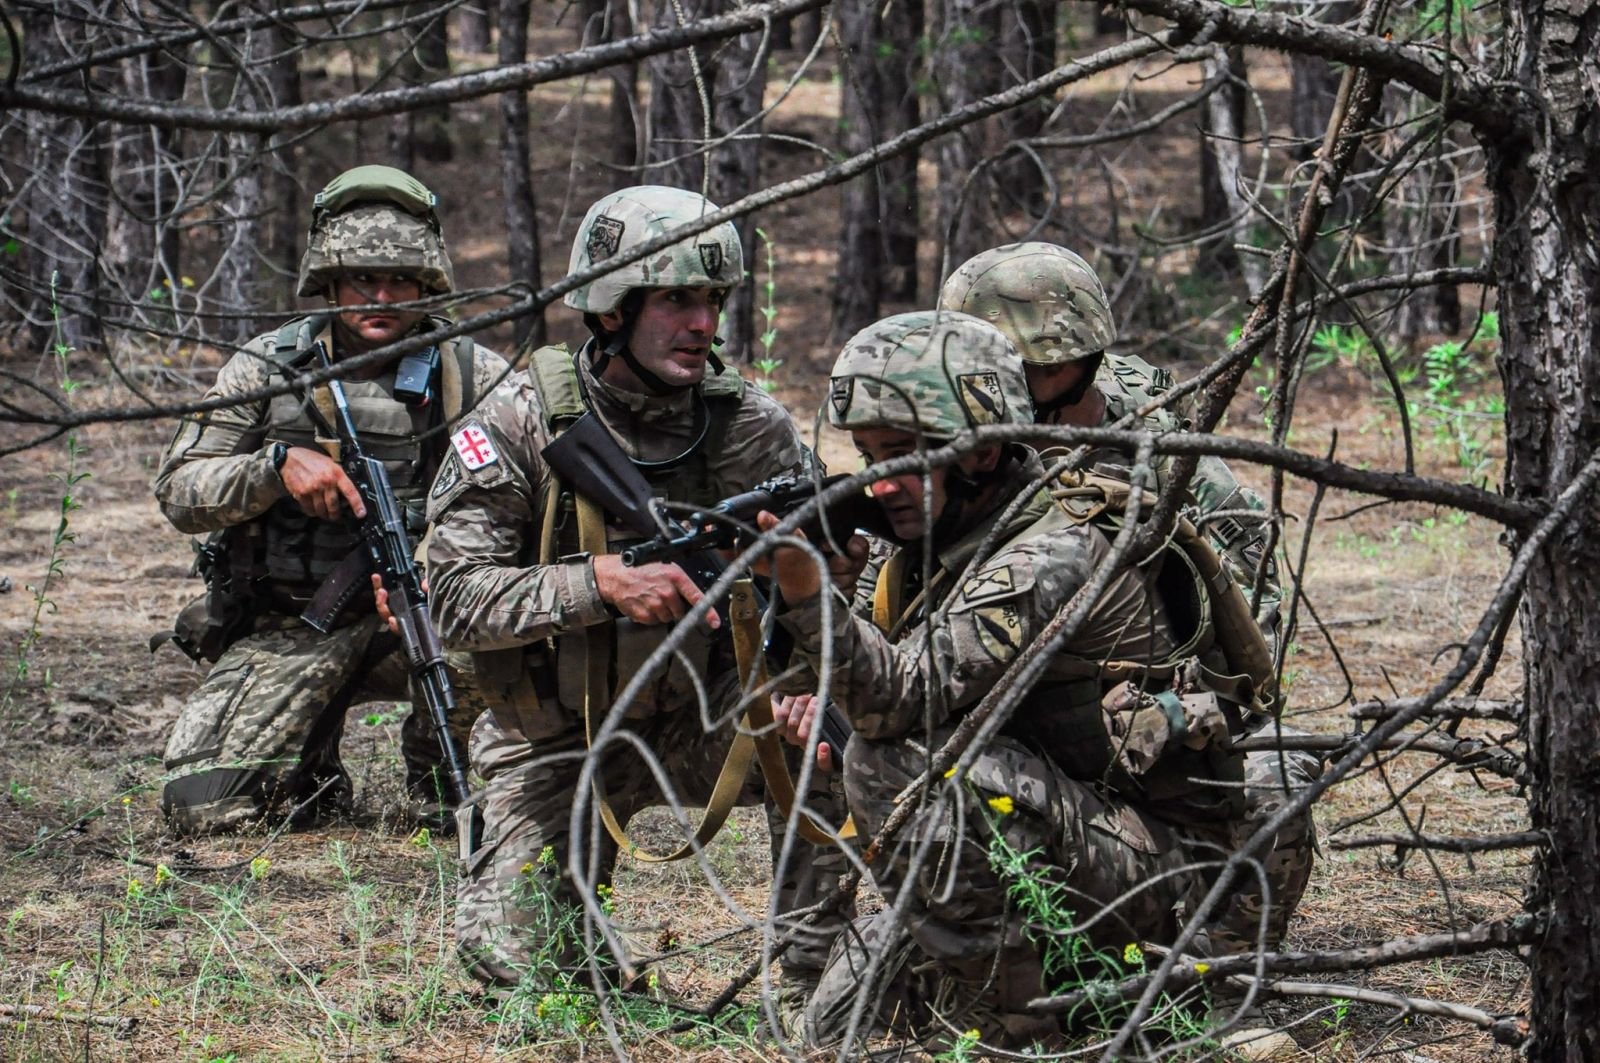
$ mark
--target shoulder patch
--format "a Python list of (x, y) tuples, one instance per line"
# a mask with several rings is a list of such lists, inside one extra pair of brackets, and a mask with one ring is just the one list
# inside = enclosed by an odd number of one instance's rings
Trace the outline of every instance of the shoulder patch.
[(959, 607), (971, 608), (984, 603), (1011, 597), (1017, 592), (1017, 581), (1012, 565), (1007, 564), (998, 567), (981, 571), (966, 581), (961, 587)]
[(430, 495), (434, 499), (442, 498), (457, 484), (461, 482), (463, 476), (460, 459), (454, 454), (450, 454), (445, 457), (436, 476)]
[(980, 646), (996, 661), (1008, 661), (1016, 655), (1022, 646), (1023, 634), (1020, 612), (1015, 602), (1003, 602), (976, 608), (970, 613)]
[(994, 371), (981, 371), (957, 375), (956, 380), (958, 396), (971, 425), (984, 425), (1003, 422), (1006, 408), (1005, 398), (998, 373)]
[(586, 243), (586, 252), (591, 263), (597, 263), (615, 255), (620, 247), (621, 239), (626, 227), (625, 222), (601, 214), (593, 221)]
[(456, 454), (468, 471), (475, 471), (497, 463), (499, 456), (490, 437), (475, 420), (469, 420), (451, 436), (451, 441)]

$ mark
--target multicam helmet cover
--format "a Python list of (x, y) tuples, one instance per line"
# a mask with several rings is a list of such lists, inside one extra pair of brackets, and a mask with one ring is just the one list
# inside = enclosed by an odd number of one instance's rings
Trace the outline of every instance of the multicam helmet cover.
[(326, 293), (341, 274), (360, 271), (381, 271), (415, 276), (426, 292), (444, 294), (454, 290), (453, 271), (434, 210), (435, 196), (412, 176), (392, 167), (369, 165), (351, 169), (337, 177), (315, 197), (312, 225), (300, 267), (298, 292), (307, 297)]
[(1028, 363), (1043, 365), (1073, 363), (1105, 350), (1116, 339), (1116, 330), (1105, 289), (1092, 268), (1078, 255), (1054, 244), (1030, 242), (994, 248), (979, 254), (958, 268), (946, 281), (938, 304), (943, 308), (973, 314), (1003, 331)]
[[(635, 288), (732, 287), (741, 281), (744, 269), (741, 243), (733, 222), (727, 222), (667, 247), (567, 293), (565, 304), (584, 313), (603, 314), (617, 310), (628, 291)], [(715, 212), (718, 208), (696, 192), (665, 186), (635, 186), (604, 196), (590, 208), (576, 234), (569, 264), (569, 275), (606, 261), (665, 233)]]
[(994, 327), (965, 313), (936, 310), (897, 314), (859, 331), (845, 344), (831, 372), (828, 417), (837, 429), (889, 428), (917, 433), (933, 439), (948, 439), (973, 426), (1007, 423), (1032, 424), (1033, 416), (1022, 360), (1008, 339)]

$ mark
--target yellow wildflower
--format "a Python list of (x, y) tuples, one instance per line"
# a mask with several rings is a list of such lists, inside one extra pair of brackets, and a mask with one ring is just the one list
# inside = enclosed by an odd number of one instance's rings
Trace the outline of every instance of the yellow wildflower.
[(954, 777), (958, 768), (953, 765), (944, 773), (944, 778), (949, 779)]
[(998, 814), (1003, 816), (1013, 813), (1015, 809), (1014, 800), (1008, 795), (1002, 795), (988, 799), (988, 806)]
[(131, 805), (132, 801), (131, 796), (126, 795), (121, 798), (122, 805), (126, 807)]
[(135, 878), (129, 878), (126, 889), (126, 897), (129, 899), (138, 899), (144, 897), (144, 889), (142, 880)]
[(256, 880), (260, 880), (264, 878), (270, 870), (271, 864), (271, 860), (264, 856), (259, 856), (251, 860), (249, 868), (250, 876)]
[(411, 838), (411, 844), (419, 848), (426, 848), (430, 846), (431, 842), (431, 832), (428, 827), (424, 826), (418, 829)]
[(1144, 955), (1137, 943), (1129, 943), (1125, 948), (1123, 954), (1123, 959), (1125, 964), (1136, 966), (1144, 963)]
[(1206, 974), (1211, 968), (1210, 964), (1202, 961), (1195, 963), (1194, 970), (1197, 974), (1202, 975)]
[(158, 864), (155, 871), (154, 880), (155, 885), (161, 886), (173, 877), (173, 875), (169, 868), (164, 864)]

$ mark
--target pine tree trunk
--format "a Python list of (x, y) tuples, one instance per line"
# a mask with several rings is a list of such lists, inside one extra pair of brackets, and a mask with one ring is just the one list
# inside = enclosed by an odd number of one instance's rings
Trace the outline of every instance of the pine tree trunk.
[(474, 54), (488, 54), (491, 50), (493, 25), (495, 10), (495, 0), (470, 0), (459, 9), (457, 25), (459, 45), (462, 50)]
[[(1003, 8), (1001, 37), (1006, 69), (1012, 71), (1005, 84), (1021, 83), (1041, 76), (1055, 67), (1057, 3), (1053, 0), (1019, 0)], [(1019, 210), (1035, 217), (1043, 213), (1048, 185), (1039, 160), (1027, 153), (1013, 152), (996, 172), (1003, 195), (1002, 208), (1009, 212)], [(1053, 97), (1046, 96), (1020, 105), (1001, 115), (1001, 134), (1005, 143), (1009, 144), (1039, 136), (1054, 104)]]
[[(760, 112), (765, 88), (766, 55), (762, 33), (755, 31), (732, 38), (717, 47), (692, 49), (699, 66), (700, 85), (691, 65), (689, 48), (657, 58), (651, 66), (650, 132), (646, 172), (647, 180), (705, 192), (720, 208), (759, 188), (759, 123), (747, 124)], [(727, 355), (739, 361), (752, 358), (755, 327), (753, 264), (755, 248), (753, 219), (746, 217), (737, 222), (747, 267), (744, 280), (735, 286), (723, 311)], [(725, 13), (737, 7), (729, 0), (706, 0), (699, 4), (684, 4), (684, 17), (691, 20)], [(676, 9), (668, 6), (658, 13), (658, 25), (676, 25)], [(717, 143), (706, 155), (707, 124), (712, 141), (738, 128), (741, 136)]]
[(1237, 79), (1209, 95), (1201, 112), (1201, 228), (1208, 230), (1221, 226), (1223, 231), (1201, 245), (1202, 267), (1237, 276), (1243, 269), (1251, 292), (1259, 291), (1264, 270), (1262, 259), (1243, 259), (1234, 249), (1235, 244), (1248, 244), (1252, 220), (1240, 183), (1243, 160), (1242, 143), (1245, 115), (1247, 71), (1242, 47), (1216, 48), (1203, 65), (1206, 78), (1227, 75)]
[[(392, 165), (413, 173), (418, 159), (431, 162), (446, 162), (455, 157), (448, 105), (435, 105), (402, 113), (389, 119), (387, 161)], [(395, 46), (404, 46), (404, 51), (394, 69), (393, 78), (400, 86), (422, 85), (449, 74), (449, 59), (445, 14), (441, 10), (435, 18), (391, 38)], [(435, 8), (431, 3), (415, 3), (404, 8), (407, 17), (420, 16)]]
[[(269, 154), (263, 180), (264, 210), (262, 239), (268, 274), (265, 296), (271, 305), (270, 318), (280, 318), (292, 311), (297, 298), (296, 287), (300, 251), (299, 242), (307, 214), (302, 203), (297, 150), (293, 136), (279, 133), (272, 136), (267, 143)], [(295, 35), (284, 27), (272, 27), (266, 32), (268, 53), (276, 57), (265, 73), (275, 107), (295, 106), (302, 102), (299, 62), (301, 51), (295, 48)]]
[[(1517, 499), (1548, 504), (1600, 449), (1600, 276), (1595, 220), (1600, 214), (1600, 102), (1593, 93), (1594, 28), (1600, 21), (1600, 0), (1571, 0), (1564, 4), (1519, 0), (1503, 4), (1502, 79), (1512, 88), (1541, 100), (1541, 113), (1521, 122), (1521, 136), (1486, 136), (1487, 182), (1495, 197), (1496, 229), (1493, 265), (1499, 288), (1502, 374), (1507, 406), (1506, 493)], [(1548, 917), (1547, 931), (1532, 948), (1532, 1039), (1525, 1056), (1534, 1063), (1589, 1063), (1600, 1055), (1600, 845), (1600, 704), (1595, 663), (1600, 657), (1600, 504), (1592, 490), (1564, 531), (1552, 537), (1533, 559), (1520, 609), (1532, 828), (1550, 839), (1537, 853), (1528, 905)]]
[[(100, 265), (107, 224), (106, 140), (103, 128), (83, 119), (30, 112), (25, 127), (28, 150), (27, 187), (19, 199), (27, 215), (25, 254), (30, 291), (21, 295), (33, 345), (41, 351), (57, 341), (78, 348), (100, 347), (104, 342)], [(84, 46), (84, 22), (26, 7), (19, 14), (30, 62), (45, 65), (80, 53)], [(75, 88), (72, 77), (63, 77), (62, 87)]]
[[(979, 163), (993, 155), (999, 146), (998, 123), (993, 118), (967, 125), (937, 141), (938, 185), (938, 245), (942, 254), (935, 282), (990, 245), (995, 227), (989, 221), (996, 200), (992, 169), (978, 173)], [(932, 62), (933, 74), (942, 110), (948, 113), (999, 89), (999, 66), (993, 53), (999, 38), (1000, 8), (984, 0), (942, 0)]]
[[(615, 189), (636, 183), (629, 171), (640, 157), (639, 124), (636, 119), (638, 105), (638, 63), (613, 65), (606, 73), (610, 80), (607, 132), (603, 139), (604, 147), (590, 151), (607, 164), (610, 186)], [(634, 31), (628, 0), (583, 0), (580, 44), (590, 46), (627, 37)]]
[[(507, 240), (508, 264), (512, 280), (526, 283), (536, 291), (540, 286), (541, 267), (538, 222), (531, 170), (528, 96), (521, 91), (503, 93), (499, 96), (501, 173)], [(530, 0), (498, 0), (499, 41), (498, 56), (501, 65), (513, 65), (526, 60)], [(525, 344), (542, 345), (546, 339), (546, 321), (542, 310), (537, 314), (523, 317), (514, 322), (514, 340), (520, 350)]]
[[(1387, 273), (1408, 274), (1457, 265), (1461, 241), (1460, 214), (1463, 191), (1455, 161), (1449, 156), (1459, 147), (1447, 128), (1435, 142), (1425, 148), (1426, 155), (1415, 166), (1401, 170), (1396, 187), (1383, 203), (1384, 241), (1388, 260)], [(1453, 285), (1436, 285), (1410, 292), (1397, 306), (1390, 326), (1405, 344), (1415, 347), (1424, 337), (1454, 335), (1462, 328), (1459, 292)], [(1396, 145), (1416, 129), (1414, 121), (1420, 108), (1412, 95), (1391, 88), (1386, 99), (1389, 121), (1396, 126)]]
[[(180, 230), (173, 212), (177, 203), (180, 137), (174, 130), (128, 125), (113, 129), (111, 172), (116, 175), (109, 207), (104, 265), (109, 285), (129, 303), (149, 303), (156, 311), (155, 323), (167, 328), (175, 325), (173, 310), (186, 302), (180, 259)], [(123, 90), (129, 97), (163, 102), (181, 100), (188, 71), (183, 63), (166, 52), (125, 59), (122, 64)]]

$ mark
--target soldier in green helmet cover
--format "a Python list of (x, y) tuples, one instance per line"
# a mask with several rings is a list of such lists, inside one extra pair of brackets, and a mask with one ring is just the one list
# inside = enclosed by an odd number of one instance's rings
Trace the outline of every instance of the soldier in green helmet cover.
[[(362, 587), (322, 634), (299, 619), (315, 592), (361, 541), (356, 516), (363, 508), (353, 484), (321, 445), (303, 395), (247, 400), (184, 419), (164, 455), (153, 487), (162, 511), (180, 532), (211, 535), (201, 556), (209, 567), (207, 596), (179, 617), (173, 641), (214, 666), (184, 706), (164, 752), (168, 778), (161, 801), (170, 826), (179, 833), (210, 833), (293, 812), (302, 822), (350, 808), (351, 782), (338, 757), (346, 709), (361, 699), (409, 700), (408, 673), (397, 638), (381, 628), (370, 588)], [(267, 388), (314, 359), (314, 343), (325, 343), (337, 362), (447, 323), (407, 304), (453, 290), (453, 277), (431, 191), (413, 177), (391, 167), (367, 165), (342, 173), (318, 195), (299, 277), (299, 295), (326, 301), (324, 307), (250, 341), (224, 365), (205, 399), (226, 399)], [(421, 538), (425, 493), (449, 443), (446, 429), (506, 372), (504, 359), (462, 337), (410, 359), (366, 366), (343, 381), (365, 449), (383, 461), (412, 533)], [(441, 813), (440, 752), (425, 710), (417, 708), (402, 726), (402, 749), (414, 812), (446, 828), (452, 819)], [(471, 725), (466, 710), (454, 722)]]
[[(601, 884), (608, 883), (620, 845), (608, 830), (571, 836), (570, 821), (586, 753), (585, 706), (610, 703), (702, 593), (675, 563), (623, 566), (619, 552), (636, 538), (584, 495), (584, 483), (564, 482), (541, 454), (546, 445), (584, 416), (596, 417), (659, 496), (671, 502), (703, 507), (776, 476), (806, 472), (812, 460), (786, 410), (718, 358), (716, 331), (724, 298), (744, 273), (742, 249), (734, 225), (724, 222), (571, 290), (564, 301), (583, 315), (592, 337), (575, 352), (552, 346), (531, 352), (528, 369), (507, 381), (457, 433), (477, 446), (462, 450), (442, 470), (431, 494), (428, 560), (434, 614), (446, 643), (469, 654), (477, 686), (490, 705), (471, 737), (472, 766), (486, 781), (483, 842), (464, 868), (457, 904), (457, 942), (471, 975), (494, 986), (587, 977), (597, 962), (606, 976), (627, 958), (588, 954), (583, 941), (580, 890), (568, 866), (576, 848)], [(632, 745), (614, 743), (598, 752), (601, 787), (619, 830), (644, 806), (704, 804), (734, 735), (729, 716), (740, 700), (741, 682), (726, 633), (700, 628), (626, 710), (626, 732), (651, 753), (658, 777)], [(590, 208), (574, 236), (570, 273), (622, 258), (645, 242), (694, 222), (717, 209), (696, 192), (644, 185), (606, 195)], [(780, 915), (811, 903), (843, 865), (842, 854), (801, 843), (778, 865), (774, 907)], [(786, 996), (802, 999), (815, 981), (841, 919), (812, 928), (783, 958)], [(784, 822), (771, 819), (775, 864), (782, 849)], [(760, 802), (764, 796), (753, 776), (739, 801)], [(825, 781), (817, 800), (831, 801)]]
[[(928, 778), (928, 759), (1109, 557), (1116, 523), (1038, 486), (1045, 472), (1037, 454), (1022, 445), (989, 445), (940, 468), (883, 478), (870, 488), (893, 527), (894, 546), (858, 609), (824, 608), (829, 582), (802, 550), (779, 549), (773, 567), (782, 600), (777, 622), (793, 640), (791, 660), (815, 684), (829, 661), (830, 693), (855, 728), (843, 769), (848, 802), (864, 837), (872, 835), (909, 800), (913, 813), (893, 844), (870, 865), (890, 911), (866, 918), (840, 938), (804, 1019), (808, 1041), (819, 1046), (886, 1031), (948, 1046), (961, 1031), (976, 1031), (983, 1044), (1015, 1049), (1060, 1033), (1056, 1018), (1025, 1007), (1072, 973), (1054, 965), (1066, 953), (1036, 934), (1011, 892), (1023, 885), (1052, 892), (1072, 913), (1085, 945), (1120, 951), (1132, 941), (1172, 941), (1180, 919), (1208, 890), (1215, 865), (1248, 835), (1242, 794), (1243, 758), (1231, 745), (1262, 705), (1267, 676), (1240, 667), (1240, 661), (1271, 661), (1264, 639), (1239, 600), (1240, 646), (1221, 636), (1206, 605), (1232, 585), (1198, 533), (1115, 576), (1001, 729), (959, 772)], [(845, 345), (833, 368), (826, 410), (830, 424), (849, 432), (864, 461), (878, 463), (940, 444), (973, 427), (1034, 422), (1023, 360), (1005, 334), (976, 317), (949, 310), (894, 315), (862, 330)], [(1217, 950), (1234, 926), (1258, 914), (1230, 903), (1206, 929), (1200, 947)], [(1218, 582), (1202, 579), (1192, 559), (1207, 553)], [(883, 979), (862, 983), (875, 960)], [(1153, 580), (1157, 568), (1183, 577)]]

